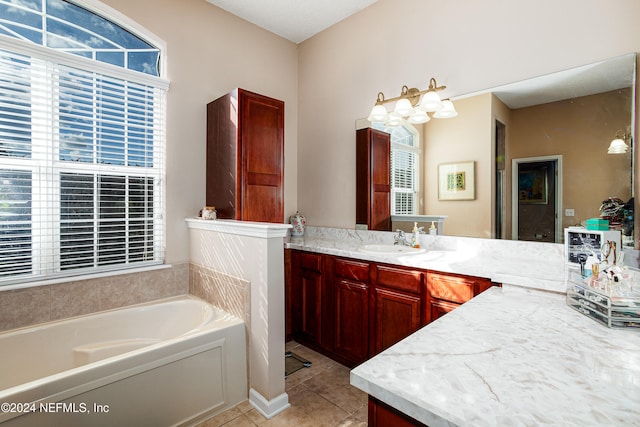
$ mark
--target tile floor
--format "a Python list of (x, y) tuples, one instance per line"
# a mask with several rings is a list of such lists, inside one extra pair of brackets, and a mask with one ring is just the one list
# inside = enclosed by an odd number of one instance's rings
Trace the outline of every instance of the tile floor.
[(259, 426), (269, 427), (273, 426), (316, 427), (367, 427), (367, 395), (349, 384), (349, 368), (335, 362), (295, 342), (290, 342), (286, 344), (286, 351), (291, 351), (313, 363), (310, 368), (303, 368), (291, 374), (286, 380), (286, 389), (291, 407), (271, 419), (266, 419), (251, 406), (247, 401), (208, 420), (196, 427), (250, 427)]

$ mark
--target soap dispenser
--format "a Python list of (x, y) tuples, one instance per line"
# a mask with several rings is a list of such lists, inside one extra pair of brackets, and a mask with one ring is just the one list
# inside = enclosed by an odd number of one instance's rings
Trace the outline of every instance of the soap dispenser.
[(417, 222), (414, 222), (414, 226), (412, 231), (413, 235), (411, 245), (411, 247), (416, 248), (420, 248), (419, 239), (419, 231)]
[(429, 234), (432, 235), (437, 235), (437, 228), (436, 228), (433, 220), (429, 229)]

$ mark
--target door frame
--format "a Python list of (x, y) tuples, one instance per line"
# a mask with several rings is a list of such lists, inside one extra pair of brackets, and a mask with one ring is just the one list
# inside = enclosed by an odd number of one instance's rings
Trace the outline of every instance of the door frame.
[(520, 164), (534, 163), (536, 162), (551, 161), (555, 162), (556, 166), (555, 193), (555, 205), (554, 234), (554, 243), (562, 243), (563, 238), (562, 219), (562, 214), (563, 210), (562, 203), (562, 159), (563, 155), (550, 155), (544, 156), (521, 158), (516, 158), (512, 159), (511, 185), (512, 199), (511, 205), (512, 221), (512, 234), (511, 238), (518, 241), (518, 213), (519, 209), (518, 196), (518, 169)]

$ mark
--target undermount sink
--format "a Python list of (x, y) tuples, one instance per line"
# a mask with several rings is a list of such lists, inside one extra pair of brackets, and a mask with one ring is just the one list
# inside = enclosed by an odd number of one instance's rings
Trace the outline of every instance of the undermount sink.
[(426, 252), (426, 249), (422, 248), (415, 248), (408, 246), (388, 244), (366, 244), (359, 247), (358, 250), (360, 252), (372, 254), (387, 255), (405, 255), (418, 254)]

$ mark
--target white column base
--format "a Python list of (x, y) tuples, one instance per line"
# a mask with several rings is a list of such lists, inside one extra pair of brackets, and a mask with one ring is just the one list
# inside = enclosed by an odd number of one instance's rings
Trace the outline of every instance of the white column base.
[(287, 409), (291, 406), (288, 400), (288, 393), (283, 393), (277, 397), (269, 401), (266, 400), (262, 395), (252, 388), (249, 390), (249, 401), (254, 408), (265, 417), (269, 419), (275, 416), (281, 412)]

